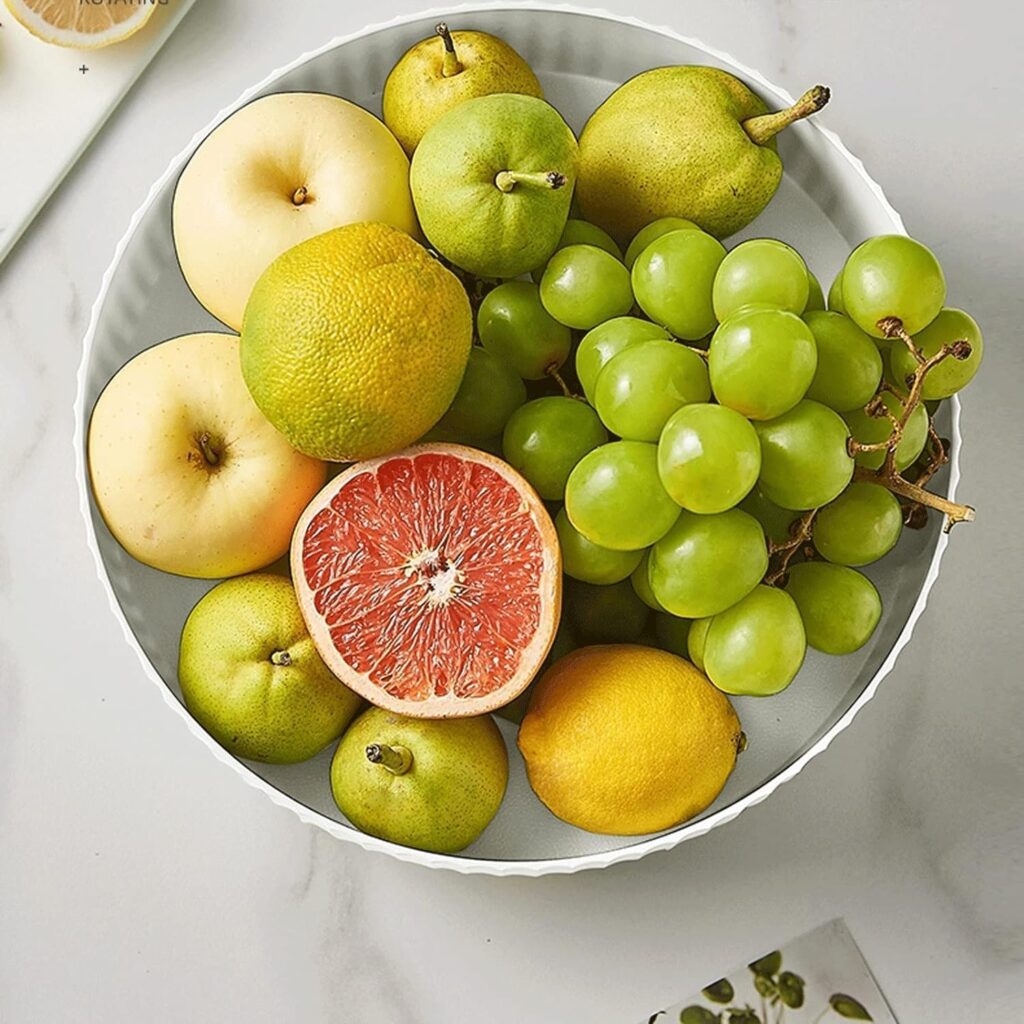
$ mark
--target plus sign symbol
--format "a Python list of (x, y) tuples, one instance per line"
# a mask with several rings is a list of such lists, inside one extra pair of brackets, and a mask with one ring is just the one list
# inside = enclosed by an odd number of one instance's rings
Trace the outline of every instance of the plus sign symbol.
[(90, 69), (83, 63), (78, 69), (83, 75)]

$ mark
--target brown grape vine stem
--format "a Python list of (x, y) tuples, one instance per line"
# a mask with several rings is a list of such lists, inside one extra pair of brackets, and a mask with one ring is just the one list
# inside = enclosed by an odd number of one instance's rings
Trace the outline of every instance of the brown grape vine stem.
[(554, 363), (544, 369), (545, 374), (557, 384), (565, 397), (577, 399), (581, 399), (581, 396), (575, 395), (559, 372), (559, 364)]
[[(964, 361), (971, 355), (971, 344), (964, 338), (941, 346), (932, 356), (926, 358), (906, 331), (898, 318), (888, 317), (878, 321), (878, 327), (886, 338), (903, 343), (914, 358), (916, 368), (907, 378), (908, 391), (904, 396), (888, 384), (865, 406), (865, 412), (874, 418), (887, 417), (892, 424), (892, 431), (886, 441), (868, 444), (850, 438), (848, 445), (851, 456), (864, 452), (885, 450), (885, 459), (877, 471), (857, 466), (853, 479), (879, 484), (916, 505), (935, 509), (945, 514), (944, 532), (949, 532), (956, 523), (974, 521), (975, 509), (971, 506), (954, 502), (926, 490), (923, 486), (948, 459), (945, 446), (939, 438), (929, 416), (929, 442), (933, 451), (928, 466), (915, 482), (908, 481), (896, 467), (896, 452), (910, 418), (922, 400), (925, 378), (932, 369), (948, 357)], [(897, 417), (890, 413), (881, 397), (882, 390), (892, 392), (901, 402), (901, 414)]]
[(783, 580), (787, 573), (790, 561), (801, 548), (810, 542), (814, 521), (819, 509), (815, 508), (805, 512), (790, 525), (790, 535), (784, 542), (768, 541), (770, 567), (763, 581), (766, 585), (774, 585)]
[[(897, 318), (883, 318), (877, 325), (886, 337), (906, 345), (914, 359), (916, 370), (906, 378), (906, 393), (886, 381), (863, 409), (868, 416), (888, 419), (893, 430), (885, 441), (874, 443), (861, 442), (851, 437), (848, 441), (848, 453), (853, 457), (862, 452), (885, 451), (883, 464), (875, 470), (856, 465), (853, 480), (879, 484), (905, 500), (904, 519), (907, 525), (917, 529), (925, 525), (928, 508), (942, 512), (945, 516), (944, 533), (957, 523), (974, 521), (975, 508), (954, 502), (926, 490), (925, 486), (949, 460), (948, 442), (939, 437), (929, 414), (926, 447), (927, 461), (913, 480), (905, 478), (896, 466), (896, 452), (912, 415), (922, 401), (925, 378), (932, 369), (947, 358), (966, 359), (971, 355), (971, 344), (963, 338), (942, 346), (934, 355), (926, 358)], [(781, 542), (768, 540), (769, 567), (763, 581), (766, 585), (780, 585), (784, 582), (792, 559), (799, 553), (812, 558), (815, 554), (811, 542), (814, 523), (819, 509), (815, 508), (803, 513), (791, 523), (788, 538)], [(882, 398), (885, 393), (892, 394), (900, 404), (900, 415), (893, 415)]]

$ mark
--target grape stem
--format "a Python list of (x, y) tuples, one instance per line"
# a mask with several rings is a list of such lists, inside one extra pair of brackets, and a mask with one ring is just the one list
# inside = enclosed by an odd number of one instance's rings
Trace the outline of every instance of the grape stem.
[[(879, 484), (917, 505), (942, 511), (947, 516), (943, 529), (947, 534), (957, 522), (972, 522), (976, 515), (973, 507), (948, 500), (925, 490), (924, 486), (949, 458), (945, 446), (935, 431), (932, 419), (928, 418), (929, 439), (933, 456), (915, 483), (905, 479), (896, 467), (896, 453), (910, 418), (923, 399), (923, 389), (926, 376), (936, 366), (948, 357), (963, 361), (971, 355), (971, 344), (964, 338), (941, 346), (931, 357), (925, 357), (897, 317), (886, 317), (879, 320), (877, 326), (886, 338), (903, 342), (914, 359), (915, 371), (907, 377), (908, 392), (904, 395), (888, 384), (883, 384), (879, 391), (864, 408), (866, 414), (876, 418), (887, 417), (892, 424), (892, 431), (884, 442), (867, 444), (850, 437), (848, 441), (849, 454), (885, 450), (886, 454), (882, 466), (876, 471), (857, 466), (853, 479)], [(883, 390), (894, 394), (901, 402), (901, 413), (898, 417), (891, 414), (880, 397)], [(919, 516), (911, 507), (906, 516), (908, 522)]]
[(550, 377), (557, 383), (565, 397), (576, 399), (583, 401), (584, 400), (581, 396), (574, 394), (558, 371), (558, 365), (552, 362), (544, 371), (546, 375)]
[(885, 465), (875, 472), (858, 466), (854, 474), (855, 480), (880, 484), (896, 494), (926, 507), (935, 509), (944, 513), (947, 519), (942, 531), (948, 533), (956, 523), (974, 521), (976, 512), (972, 506), (956, 503), (935, 494), (905, 479), (898, 473), (887, 473)]
[(928, 426), (928, 444), (930, 455), (928, 462), (913, 482), (918, 486), (923, 488), (930, 480), (949, 460), (947, 444), (938, 434), (930, 416)]
[(769, 539), (768, 546), (769, 558), (773, 559), (779, 556), (775, 565), (765, 576), (763, 582), (768, 586), (774, 585), (786, 575), (790, 561), (800, 548), (809, 542), (818, 508), (814, 508), (805, 512), (790, 524), (790, 535), (786, 541), (779, 543)]
[(435, 33), (441, 38), (444, 48), (441, 73), (444, 78), (453, 77), (462, 72), (464, 68), (456, 53), (452, 36), (446, 23), (442, 21), (435, 26)]

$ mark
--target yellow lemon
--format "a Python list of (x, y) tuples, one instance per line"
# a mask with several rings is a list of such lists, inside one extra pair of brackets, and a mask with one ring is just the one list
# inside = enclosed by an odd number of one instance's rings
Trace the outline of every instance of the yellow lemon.
[(294, 246), (276, 259), (259, 278), (245, 309), (241, 338), (241, 362), (244, 379), (259, 409), (300, 452), (330, 461), (351, 462), (390, 453), (417, 440), (439, 420), (453, 400), (466, 366), (472, 340), (472, 313), (465, 290), (457, 278), (406, 233), (381, 223), (361, 223), (331, 230)]
[(16, 19), (36, 37), (47, 42), (78, 49), (96, 49), (118, 42), (133, 34), (145, 25), (156, 8), (155, 0), (143, 3), (91, 3), (84, 0), (6, 0), (6, 5)]
[(728, 699), (690, 662), (666, 652), (634, 644), (582, 647), (558, 661), (539, 679), (519, 732), (518, 745), (525, 759), (529, 780), (536, 794), (555, 815), (571, 824), (591, 832), (621, 835), (645, 834), (676, 826), (706, 809), (721, 791), (745, 742), (738, 717)]

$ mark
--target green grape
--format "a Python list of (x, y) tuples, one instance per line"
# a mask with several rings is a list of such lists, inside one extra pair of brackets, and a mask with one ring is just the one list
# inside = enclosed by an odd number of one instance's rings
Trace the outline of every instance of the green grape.
[(664, 612), (664, 609), (651, 589), (649, 572), (650, 550), (643, 553), (641, 560), (629, 577), (636, 595), (650, 608), (655, 611)]
[(747, 419), (725, 406), (710, 404), (690, 404), (682, 407), (667, 421), (658, 444), (658, 464), (661, 481), (672, 498), (687, 511), (704, 514), (721, 512), (733, 507), (744, 498), (757, 481), (761, 464), (760, 444), (755, 429)]
[(576, 530), (569, 521), (563, 508), (557, 514), (554, 521), (559, 540), (564, 574), (581, 581), (599, 585), (609, 585), (624, 580), (640, 565), (645, 551), (617, 551), (595, 545)]
[(451, 405), (437, 425), (440, 430), (450, 432), (452, 436), (471, 441), (480, 441), (498, 435), (513, 412), (526, 401), (526, 390), (522, 380), (509, 365), (485, 349), (475, 345), (471, 350), (461, 384)]
[(799, 513), (780, 507), (767, 499), (756, 485), (738, 507), (754, 517), (761, 525), (768, 539), (777, 543), (783, 543), (791, 537), (790, 528), (799, 517)]
[[(560, 238), (552, 254), (571, 245), (590, 245), (604, 250), (621, 262), (623, 258), (621, 250), (609, 234), (599, 227), (587, 221), (576, 218), (569, 218)], [(531, 276), (535, 282), (540, 284), (546, 264), (531, 271)]]
[(876, 588), (863, 574), (845, 566), (819, 562), (806, 562), (790, 567), (785, 589), (795, 601), (803, 622), (808, 644), (815, 649), (834, 655), (848, 654), (861, 648), (873, 633), (881, 617), (882, 603)]
[(575, 365), (578, 378), (588, 402), (593, 406), (597, 379), (601, 370), (611, 358), (626, 348), (640, 342), (655, 339), (669, 339), (670, 335), (661, 327), (649, 321), (628, 316), (611, 319), (590, 330), (581, 340), (576, 352)]
[(640, 229), (630, 242), (625, 255), (625, 265), (631, 269), (639, 256), (649, 245), (662, 236), (676, 230), (701, 230), (698, 225), (688, 219), (677, 217), (666, 217), (657, 220)]
[(743, 242), (730, 251), (721, 262), (715, 277), (713, 287), (713, 307), (718, 320), (722, 321), (745, 306), (755, 304), (788, 311), (798, 315), (804, 311), (809, 297), (809, 272), (801, 256), (788, 245), (775, 239), (763, 238)]
[(815, 374), (817, 359), (814, 337), (810, 329), (798, 315), (781, 310), (754, 307), (734, 313), (715, 330), (709, 349), (709, 369), (712, 388), (718, 401), (751, 419), (764, 420), (778, 416), (795, 406), (803, 397)]
[(608, 435), (593, 409), (577, 399), (561, 396), (547, 396), (530, 401), (515, 411), (506, 424), (502, 440), (502, 450), (505, 460), (528, 480), (542, 498), (559, 501), (564, 495), (567, 478), (574, 467), (587, 453), (608, 442)]
[(848, 429), (843, 420), (836, 412), (815, 401), (804, 400), (778, 418), (755, 424), (761, 445), (762, 463), (759, 486), (766, 498), (783, 508), (804, 511), (826, 504), (841, 493), (853, 476), (854, 462), (847, 450)]
[(631, 441), (618, 441), (603, 445), (584, 456), (571, 472), (565, 490), (566, 513), (576, 529), (595, 544), (617, 550), (633, 551), (647, 547), (664, 536), (678, 517), (680, 510), (661, 484), (657, 468), (657, 448), (653, 444)]
[(527, 380), (538, 380), (562, 365), (568, 356), (572, 341), (571, 331), (548, 314), (541, 304), (538, 287), (530, 282), (517, 280), (503, 283), (488, 293), (481, 303), (477, 318), (478, 334), (483, 347), (508, 364), (514, 371)]
[(863, 566), (878, 560), (890, 551), (898, 542), (903, 526), (902, 510), (898, 501), (887, 489), (874, 483), (857, 481), (853, 483), (836, 499), (817, 513), (812, 530), (812, 541), (819, 553), (830, 562), (850, 566)]
[(689, 660), (688, 641), (692, 620), (683, 618), (664, 612), (655, 615), (655, 632), (659, 648)]
[(544, 307), (557, 321), (572, 328), (588, 330), (606, 321), (629, 313), (634, 304), (629, 272), (620, 261), (604, 250), (592, 245), (571, 245), (557, 251), (548, 262), (540, 283), (540, 296)]
[(714, 329), (716, 322), (712, 300), (713, 281), (726, 252), (718, 240), (700, 230), (682, 229), (662, 235), (644, 249), (632, 266), (632, 283), (638, 304), (653, 321), (664, 326), (676, 336), (684, 340), (695, 341), (704, 337)]
[(898, 318), (907, 334), (916, 335), (935, 318), (944, 304), (946, 287), (942, 269), (933, 253), (920, 242), (902, 235), (884, 235), (872, 238), (862, 243), (848, 257), (843, 269), (842, 299), (847, 313), (861, 329), (872, 336), (885, 337), (887, 333), (878, 325), (881, 320), (893, 317)]
[(713, 617), (706, 630), (702, 654), (705, 674), (721, 690), (732, 695), (770, 696), (783, 690), (794, 678), (802, 665), (806, 651), (806, 635), (798, 608), (792, 596), (781, 590), (762, 584), (733, 606)]
[[(942, 399), (955, 394), (971, 381), (979, 368), (983, 355), (983, 339), (979, 326), (969, 314), (956, 308), (944, 308), (926, 328), (915, 336), (913, 340), (925, 358), (931, 358), (945, 345), (963, 339), (971, 345), (970, 355), (963, 361), (950, 354), (927, 372), (923, 385), (923, 395), (926, 400)], [(906, 389), (906, 378), (915, 372), (916, 362), (912, 354), (904, 344), (894, 342), (890, 351), (890, 365), (900, 387)]]
[(814, 336), (817, 352), (817, 369), (806, 394), (807, 398), (820, 402), (839, 412), (845, 412), (865, 405), (874, 395), (880, 382), (883, 368), (882, 359), (873, 340), (846, 316), (835, 312), (816, 311), (803, 315)]
[(668, 612), (687, 618), (698, 618), (715, 614), (729, 607), (752, 590), (763, 577), (768, 565), (767, 545), (760, 524), (752, 517), (736, 508), (718, 514), (700, 515), (683, 511), (673, 527), (655, 545), (651, 554), (649, 578), (654, 595)]
[(828, 292), (827, 307), (829, 311), (837, 312), (845, 314), (847, 313), (843, 299), (843, 270), (840, 269), (833, 281)]
[[(911, 414), (896, 450), (895, 464), (897, 469), (901, 470), (911, 465), (921, 453), (927, 440), (928, 422), (927, 410), (920, 403)], [(864, 444), (873, 444), (885, 442), (892, 435), (893, 425), (886, 416), (872, 417), (863, 410), (858, 409), (844, 413), (843, 417), (855, 439)], [(880, 469), (887, 455), (884, 448), (872, 451), (857, 452), (856, 463), (870, 469)], [(881, 400), (890, 414), (898, 418), (902, 416), (904, 409), (903, 402), (888, 391), (881, 394)]]
[(636, 595), (630, 583), (625, 581), (607, 586), (598, 586), (570, 579), (566, 588), (566, 604), (572, 623), (581, 639), (590, 642), (618, 643), (635, 641), (640, 637), (650, 616), (650, 610)]
[(820, 283), (814, 273), (807, 269), (809, 290), (808, 299), (803, 311), (805, 313), (822, 310), (825, 310), (825, 297)]
[(629, 346), (611, 358), (600, 372), (594, 392), (594, 405), (604, 424), (612, 433), (626, 439), (656, 442), (670, 416), (687, 403), (706, 402), (710, 397), (710, 387), (706, 363), (696, 352), (675, 341), (655, 339)]
[(687, 641), (687, 649), (691, 662), (702, 671), (704, 671), (704, 651), (707, 632), (713, 617), (706, 617), (691, 621)]

